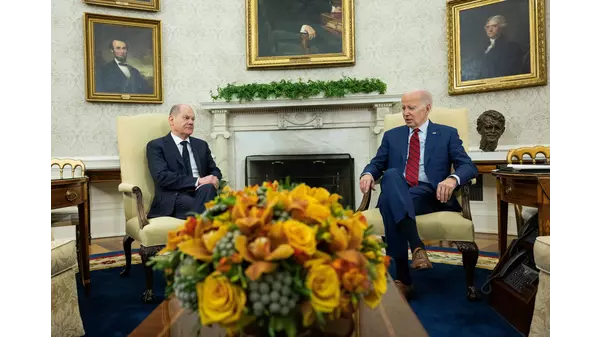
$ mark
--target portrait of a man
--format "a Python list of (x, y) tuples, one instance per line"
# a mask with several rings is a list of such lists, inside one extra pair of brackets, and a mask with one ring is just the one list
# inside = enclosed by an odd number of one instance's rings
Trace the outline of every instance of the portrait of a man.
[(509, 1), (465, 0), (454, 0), (448, 3), (448, 25), (450, 42), (449, 61), (450, 74), (449, 83), (449, 94), (498, 90), (546, 84), (546, 66), (545, 43), (540, 43), (540, 38), (545, 38), (544, 0), (513, 0)]
[(162, 87), (161, 50), (161, 22), (158, 20), (122, 17), (89, 13), (84, 13), (85, 29), (86, 100), (101, 102), (152, 103), (163, 103)]
[(341, 22), (342, 6), (341, 1), (329, 0), (258, 0), (259, 49), (258, 53), (259, 57), (266, 56), (342, 53), (342, 27)]
[(96, 92), (116, 93), (139, 94), (152, 94), (152, 86), (136, 67), (127, 62), (129, 44), (125, 41), (117, 39), (110, 41), (108, 47), (113, 57), (112, 59), (98, 67), (96, 71)]
[(350, 65), (355, 63), (354, 32), (354, 0), (245, 0), (248, 13), (247, 20), (247, 68), (301, 67), (312, 66), (316, 67)]

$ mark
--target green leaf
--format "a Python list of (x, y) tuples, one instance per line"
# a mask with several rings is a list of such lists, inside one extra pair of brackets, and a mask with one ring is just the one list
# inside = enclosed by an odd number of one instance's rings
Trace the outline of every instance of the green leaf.
[(270, 337), (275, 337), (275, 322), (274, 317), (270, 317), (272, 318), (269, 321), (268, 332)]
[(316, 310), (314, 312), (318, 323), (320, 324), (318, 325), (324, 326), (326, 323), (326, 321), (322, 313)]

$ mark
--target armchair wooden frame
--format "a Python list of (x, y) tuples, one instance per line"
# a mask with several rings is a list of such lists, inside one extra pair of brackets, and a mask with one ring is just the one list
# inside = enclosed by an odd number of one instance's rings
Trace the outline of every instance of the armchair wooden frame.
[[(467, 294), (468, 300), (476, 300), (480, 298), (480, 296), (474, 284), (474, 274), (479, 254), (479, 248), (475, 242), (457, 241), (453, 241), (459, 251), (461, 252), (466, 276)], [(472, 217), (470, 207), (470, 186), (474, 181), (473, 179), (470, 183), (462, 185), (461, 187), (454, 192), (460, 194), (462, 210), (462, 216), (468, 220), (472, 220)], [(371, 198), (371, 190), (364, 194), (360, 205), (357, 211), (364, 211), (369, 209)], [(419, 217), (417, 215), (417, 223)]]

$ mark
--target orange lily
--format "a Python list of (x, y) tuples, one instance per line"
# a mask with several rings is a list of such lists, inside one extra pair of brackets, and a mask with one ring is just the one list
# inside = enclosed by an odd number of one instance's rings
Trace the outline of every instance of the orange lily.
[(264, 273), (268, 273), (274, 271), (278, 265), (272, 261), (287, 259), (294, 253), (294, 249), (288, 244), (281, 244), (277, 246), (272, 246), (272, 242), (267, 237), (261, 236), (256, 238), (250, 242), (247, 236), (243, 235), (239, 235), (235, 241), (235, 248), (246, 261), (251, 262), (251, 265), (246, 269), (245, 274), (252, 280), (257, 280)]

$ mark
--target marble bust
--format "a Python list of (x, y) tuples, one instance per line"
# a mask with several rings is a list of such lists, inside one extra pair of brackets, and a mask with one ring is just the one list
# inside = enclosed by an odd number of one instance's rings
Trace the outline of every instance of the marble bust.
[(493, 110), (489, 110), (482, 113), (477, 120), (477, 131), (481, 136), (480, 149), (485, 152), (493, 152), (497, 147), (499, 139), (505, 130), (505, 117), (500, 112)]

